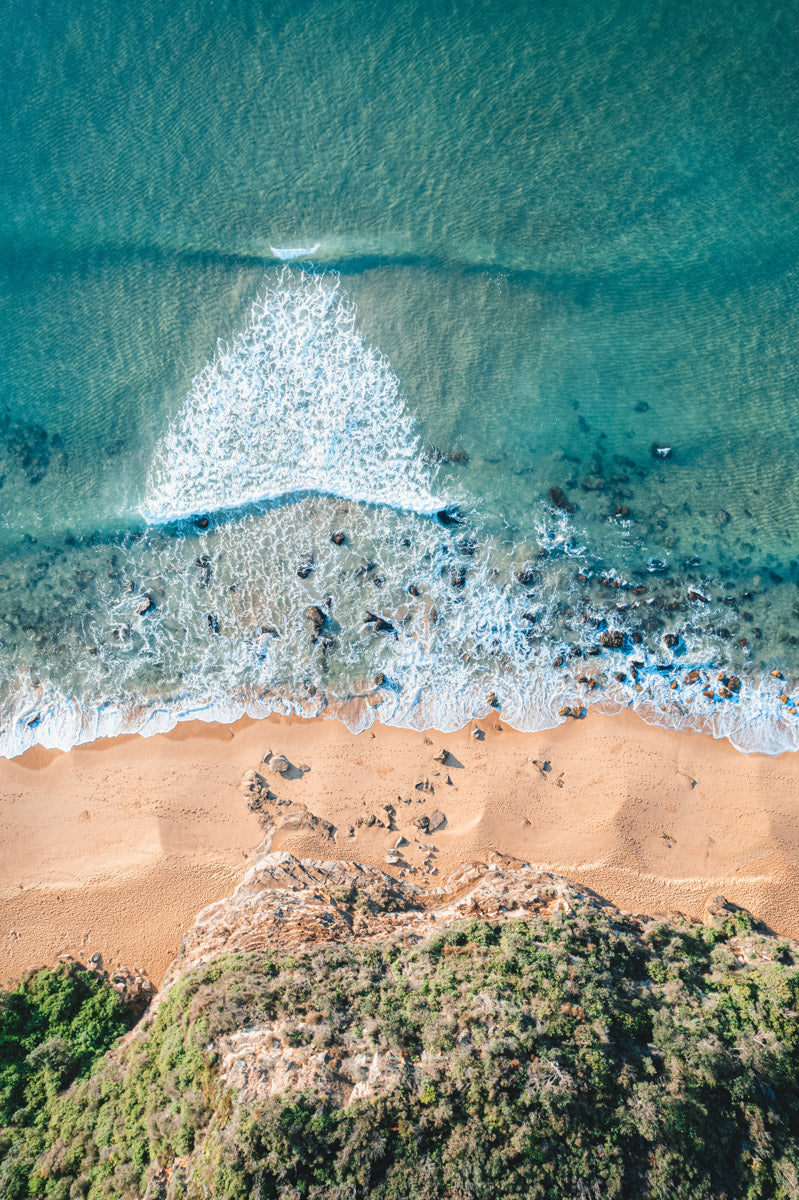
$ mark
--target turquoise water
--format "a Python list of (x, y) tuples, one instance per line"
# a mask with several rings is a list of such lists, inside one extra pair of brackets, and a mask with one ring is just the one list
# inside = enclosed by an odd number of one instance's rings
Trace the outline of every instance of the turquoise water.
[[(649, 720), (705, 728), (745, 749), (777, 752), (797, 746), (799, 681), (799, 490), (796, 486), (797, 202), (797, 30), (790, 9), (770, 4), (345, 4), (23, 5), (13, 0), (4, 22), (0, 288), (0, 752), (13, 755), (33, 743), (64, 746), (127, 728), (155, 732), (184, 716), (231, 719), (244, 711), (337, 712), (358, 729), (374, 719), (450, 729), (496, 706), (519, 728), (545, 728), (593, 703), (611, 711), (632, 703)], [(623, 634), (620, 648), (602, 647), (602, 633)], [(324, 627), (304, 615), (318, 605)]]

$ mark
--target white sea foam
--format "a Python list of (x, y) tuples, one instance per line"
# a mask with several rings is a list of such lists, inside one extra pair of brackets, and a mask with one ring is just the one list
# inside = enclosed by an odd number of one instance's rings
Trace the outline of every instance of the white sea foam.
[[(712, 604), (681, 618), (643, 602), (616, 607), (611, 596), (576, 584), (576, 559), (587, 565), (589, 538), (570, 518), (543, 505), (533, 545), (517, 546), (504, 530), (490, 532), (475, 519), (469, 530), (447, 530), (426, 515), (443, 506), (389, 365), (363, 343), (336, 278), (284, 271), (256, 304), (243, 333), (202, 371), (156, 455), (143, 508), (154, 524), (142, 539), (71, 549), (58, 593), (55, 570), (22, 588), (15, 627), (26, 635), (15, 651), (0, 642), (0, 754), (15, 756), (35, 744), (62, 749), (122, 732), (159, 733), (185, 719), (230, 722), (245, 714), (337, 715), (356, 731), (376, 721), (417, 729), (455, 730), (489, 712), (489, 695), (495, 693), (505, 722), (521, 730), (541, 731), (561, 722), (560, 708), (595, 699), (605, 713), (632, 706), (649, 722), (726, 737), (741, 750), (776, 754), (799, 747), (799, 719), (780, 698), (785, 683), (744, 669), (740, 694), (721, 702), (697, 687), (669, 686), (680, 674), (658, 669), (662, 620), (682, 621), (682, 663), (705, 668), (728, 661), (730, 645), (714, 637)], [(194, 513), (285, 495), (292, 503), (260, 506), (203, 530), (170, 530), (161, 524)], [(629, 634), (647, 630), (650, 644), (592, 658), (603, 618)], [(330, 633), (328, 646), (312, 640), (305, 612), (310, 604), (325, 606)], [(377, 611), (393, 624), (391, 636), (380, 636), (364, 618), (364, 610)], [(601, 690), (589, 694), (576, 678), (581, 669), (605, 675)], [(523, 587), (517, 573), (539, 555), (535, 582)], [(27, 671), (20, 667), (32, 631), (39, 638)], [(153, 601), (143, 614), (126, 580)], [(347, 531), (343, 547), (330, 542), (334, 528)], [(77, 575), (92, 593), (74, 591)], [(588, 659), (570, 660), (578, 644)], [(312, 558), (312, 571), (297, 572)]]
[(273, 255), (281, 261), (304, 260), (310, 259), (319, 249), (321, 243), (315, 243), (312, 247), (304, 248), (277, 248), (270, 245), (270, 250)]
[(426, 512), (444, 507), (442, 499), (434, 497), (432, 472), (423, 464), (414, 427), (388, 363), (365, 343), (355, 327), (355, 313), (334, 276), (284, 271), (255, 303), (245, 328), (228, 347), (220, 345), (213, 361), (197, 377), (174, 424), (157, 449), (140, 510), (149, 522), (165, 522), (204, 512), (309, 491)]

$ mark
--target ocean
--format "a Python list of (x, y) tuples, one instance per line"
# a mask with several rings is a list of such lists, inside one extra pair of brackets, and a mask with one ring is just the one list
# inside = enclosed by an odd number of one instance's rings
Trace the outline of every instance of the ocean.
[(135, 3), (123, 6), (9, 0), (0, 101), (0, 755), (13, 756), (36, 744), (62, 748), (119, 732), (163, 732), (185, 717), (227, 721), (277, 711), (452, 730), (495, 709), (515, 728), (534, 730), (631, 705), (648, 721), (728, 738), (742, 750), (776, 754), (799, 746), (799, 491), (797, 480), (798, 27), (792, 7), (765, 2), (451, 2)]

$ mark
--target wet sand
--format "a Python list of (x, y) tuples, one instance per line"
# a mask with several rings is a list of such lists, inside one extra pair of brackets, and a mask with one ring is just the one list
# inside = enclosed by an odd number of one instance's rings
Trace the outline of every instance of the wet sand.
[[(280, 818), (299, 805), (336, 826), (335, 838), (310, 829), (277, 830), (272, 847), (320, 859), (357, 859), (420, 879), (497, 849), (567, 877), (636, 912), (701, 914), (707, 900), (720, 893), (752, 910), (778, 932), (799, 937), (799, 756), (743, 756), (724, 741), (649, 727), (630, 712), (613, 717), (590, 716), (542, 734), (518, 734), (496, 717), (470, 725), (456, 734), (418, 733), (381, 726), (354, 736), (340, 722), (278, 717), (226, 726), (187, 722), (168, 735), (109, 739), (65, 753), (36, 749), (13, 761), (0, 760), (0, 981), (68, 953), (85, 958), (99, 950), (107, 965), (137, 966), (159, 981), (197, 910), (233, 891), (263, 833), (240, 788), (245, 771), (259, 768), (282, 804), (269, 809)], [(437, 810), (446, 815), (446, 825), (432, 836), (421, 832), (412, 820)], [(261, 764), (269, 752), (285, 755), (295, 768), (282, 777)], [(363, 823), (372, 815), (386, 823), (385, 805), (393, 805), (395, 830)], [(450, 753), (445, 765), (434, 759), (443, 748)], [(392, 850), (401, 835), (409, 844)], [(402, 861), (386, 865), (392, 852)]]

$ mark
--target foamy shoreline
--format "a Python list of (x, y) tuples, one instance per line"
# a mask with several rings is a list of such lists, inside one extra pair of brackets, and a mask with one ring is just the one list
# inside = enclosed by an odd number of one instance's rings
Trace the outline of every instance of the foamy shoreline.
[[(696, 916), (718, 892), (751, 909), (781, 933), (799, 935), (799, 757), (742, 756), (724, 741), (652, 727), (627, 712), (611, 718), (593, 714), (540, 734), (517, 733), (497, 713), (454, 734), (422, 733), (379, 725), (355, 735), (339, 721), (278, 716), (226, 725), (186, 722), (168, 734), (101, 740), (65, 753), (36, 748), (17, 759), (0, 762), (0, 979), (68, 952), (85, 958), (99, 950), (106, 963), (143, 967), (157, 980), (164, 973), (196, 911), (233, 891), (264, 832), (241, 792), (241, 778), (273, 750), (301, 768), (287, 777), (269, 776), (270, 785), (282, 800), (335, 826), (335, 838), (308, 826), (278, 831), (273, 848), (323, 860), (357, 860), (422, 878), (498, 850), (564, 875), (630, 910), (654, 913), (677, 909)], [(417, 849), (413, 818), (435, 807), (446, 815), (447, 825)], [(365, 820), (389, 804), (396, 808), (395, 830)], [(408, 840), (397, 865), (385, 863), (399, 835)], [(447, 768), (435, 760), (442, 748), (450, 752)]]

